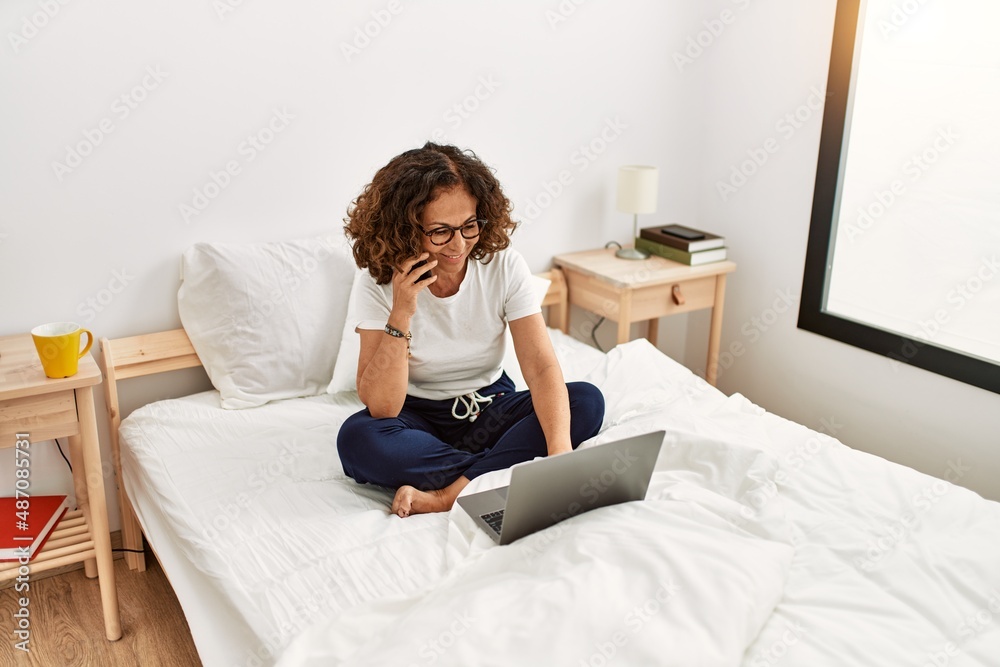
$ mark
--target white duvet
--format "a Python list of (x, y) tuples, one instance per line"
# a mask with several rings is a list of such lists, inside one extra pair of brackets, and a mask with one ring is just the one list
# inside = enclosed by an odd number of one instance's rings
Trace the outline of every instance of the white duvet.
[[(418, 594), (365, 604), (305, 632), (286, 653), (280, 665), (509, 665), (605, 665), (611, 660), (624, 665), (736, 665), (781, 598), (793, 551), (778, 502), (770, 512), (738, 526), (740, 498), (749, 489), (748, 480), (765, 481), (774, 471), (774, 461), (768, 455), (721, 442), (695, 467), (689, 445), (675, 444), (660, 458), (657, 484), (646, 500), (592, 511), (504, 547), (495, 547), (458, 508), (452, 512), (452, 571), (442, 580)], [(510, 471), (491, 481), (506, 483)], [(487, 487), (480, 478), (474, 488)]]
[[(603, 389), (607, 402), (606, 424), (594, 443), (662, 428), (668, 433), (646, 502), (595, 510), (505, 547), (496, 547), (458, 507), (448, 514), (399, 519), (387, 513), (392, 492), (356, 484), (342, 475), (333, 445), (339, 422), (359, 406), (350, 395), (296, 400), (237, 413), (218, 409), (210, 394), (146, 406), (122, 424), (130, 474), (157, 496), (179, 545), (228, 599), (283, 665), (315, 664), (470, 665), (490, 664), (645, 665), (997, 665), (1000, 648), (1000, 506), (972, 492), (846, 447), (835, 440), (766, 412), (741, 396), (726, 397), (640, 339), (595, 358), (557, 344), (570, 380), (585, 376)], [(478, 478), (466, 492), (507, 483), (503, 471)]]

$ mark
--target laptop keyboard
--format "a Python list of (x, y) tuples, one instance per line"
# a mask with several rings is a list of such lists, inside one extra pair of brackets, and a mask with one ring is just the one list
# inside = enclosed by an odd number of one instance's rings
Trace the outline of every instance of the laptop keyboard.
[(501, 530), (504, 514), (504, 510), (502, 509), (497, 511), (481, 515), (481, 517), (497, 535), (501, 535)]

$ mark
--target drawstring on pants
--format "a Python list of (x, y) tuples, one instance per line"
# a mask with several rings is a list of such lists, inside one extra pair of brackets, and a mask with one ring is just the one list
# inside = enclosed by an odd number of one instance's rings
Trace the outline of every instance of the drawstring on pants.
[[(497, 394), (482, 396), (476, 390), (467, 394), (455, 397), (452, 409), (452, 415), (455, 419), (460, 420), (468, 419), (470, 422), (474, 422), (477, 418), (482, 409), (490, 405)], [(459, 414), (460, 404), (464, 409), (464, 414)]]

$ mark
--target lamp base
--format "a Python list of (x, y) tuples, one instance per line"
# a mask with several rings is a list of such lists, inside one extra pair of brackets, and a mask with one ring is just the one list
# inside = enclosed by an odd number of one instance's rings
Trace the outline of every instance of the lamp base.
[(649, 258), (649, 254), (643, 251), (632, 248), (622, 248), (615, 252), (616, 257), (624, 259), (635, 260), (640, 260)]

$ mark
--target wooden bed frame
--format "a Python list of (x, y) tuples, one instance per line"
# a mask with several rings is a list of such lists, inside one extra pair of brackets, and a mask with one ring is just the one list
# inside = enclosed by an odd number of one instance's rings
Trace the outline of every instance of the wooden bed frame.
[[(119, 434), (121, 418), (117, 383), (122, 380), (189, 368), (198, 367), (202, 364), (183, 328), (168, 331), (115, 339), (101, 338), (102, 359), (100, 364), (104, 375), (104, 386), (113, 460), (122, 524), (122, 545), (125, 549), (125, 560), (130, 569), (144, 571), (146, 566), (141, 528), (131, 503), (125, 492), (121, 469)], [(537, 275), (551, 282), (541, 305), (548, 310), (547, 324), (568, 334), (568, 295), (566, 282), (561, 270), (557, 268)]]

